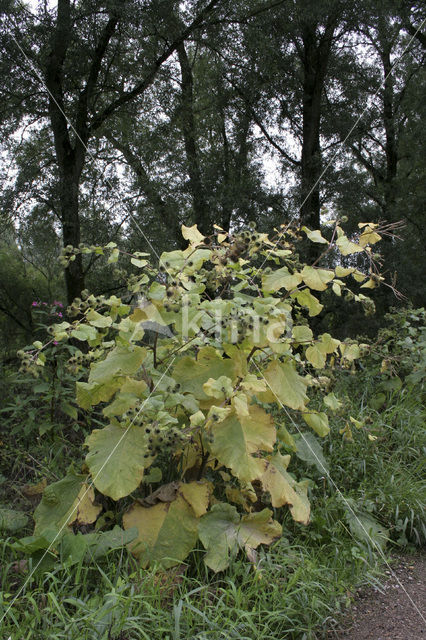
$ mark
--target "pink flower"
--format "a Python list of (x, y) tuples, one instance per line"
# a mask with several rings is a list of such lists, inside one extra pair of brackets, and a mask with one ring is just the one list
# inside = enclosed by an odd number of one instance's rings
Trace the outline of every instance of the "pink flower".
[(33, 301), (32, 304), (33, 307), (37, 307), (38, 306), (38, 302), (37, 301)]
[(47, 306), (47, 302), (42, 302), (43, 307), (44, 306)]
[(55, 345), (59, 344), (58, 343), (58, 341), (54, 340), (53, 343)]
[(60, 312), (59, 311), (56, 315), (61, 318), (63, 317), (63, 314)]
[(54, 300), (52, 304), (62, 308), (63, 306), (63, 305), (60, 301)]

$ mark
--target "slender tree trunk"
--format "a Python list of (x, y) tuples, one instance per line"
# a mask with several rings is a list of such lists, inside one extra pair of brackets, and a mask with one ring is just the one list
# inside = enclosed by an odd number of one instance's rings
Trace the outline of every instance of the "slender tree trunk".
[(183, 41), (177, 48), (178, 56), (181, 72), (182, 91), (181, 96), (182, 107), (181, 112), (182, 129), (183, 133), (189, 180), (189, 187), (191, 194), (193, 209), (193, 219), (202, 233), (209, 233), (210, 229), (210, 224), (207, 203), (204, 196), (204, 190), (202, 180), (194, 112), (193, 79), (191, 67)]
[(334, 21), (329, 19), (323, 35), (319, 37), (316, 32), (317, 24), (305, 22), (302, 28), (302, 36), (303, 48), (302, 53), (303, 77), (302, 134), (303, 138), (301, 160), (301, 200), (300, 217), (301, 223), (315, 229), (320, 227), (320, 189), (321, 157), (320, 133), (322, 100), (334, 29)]
[(393, 80), (391, 70), (392, 69), (390, 57), (391, 50), (390, 46), (384, 45), (381, 54), (384, 78), (383, 97), (383, 121), (385, 132), (385, 140), (386, 170), (384, 184), (384, 217), (390, 221), (394, 220), (394, 213), (396, 196), (395, 191), (395, 181), (397, 176), (398, 160), (397, 138), (395, 124)]

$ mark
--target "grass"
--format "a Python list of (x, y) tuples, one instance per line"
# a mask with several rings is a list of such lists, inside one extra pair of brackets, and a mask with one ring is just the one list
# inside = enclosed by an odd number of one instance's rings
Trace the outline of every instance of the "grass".
[[(113, 552), (100, 563), (57, 566), (48, 573), (32, 575), (27, 581), (32, 562), (26, 567), (12, 545), (13, 539), (0, 540), (0, 620), (1, 638), (16, 640), (208, 640), (312, 640), (327, 637), (342, 612), (349, 604), (356, 587), (361, 584), (375, 584), (380, 580), (383, 558), (366, 539), (358, 538), (351, 529), (346, 500), (359, 512), (370, 514), (389, 531), (391, 542), (387, 548), (421, 546), (426, 539), (424, 518), (425, 508), (424, 462), (426, 449), (425, 412), (415, 388), (388, 395), (386, 405), (379, 412), (369, 408), (372, 380), (348, 377), (338, 379), (335, 394), (346, 398), (345, 413), (332, 419), (332, 436), (322, 443), (334, 483), (326, 482), (316, 469), (299, 460), (292, 461), (292, 469), (299, 478), (304, 475), (311, 478), (312, 523), (308, 528), (294, 523), (286, 510), (276, 515), (283, 524), (283, 537), (271, 547), (260, 550), (255, 566), (238, 557), (225, 572), (215, 575), (205, 568), (202, 549), (195, 551), (181, 568), (165, 572), (158, 569), (140, 570), (126, 552)], [(339, 432), (349, 415), (365, 422), (369, 429), (353, 429), (354, 442), (345, 442)], [(43, 464), (49, 467), (56, 464), (57, 456), (45, 452)], [(12, 465), (14, 478), (18, 481), (19, 464)], [(38, 441), (35, 449), (41, 454), (44, 446)], [(377, 437), (373, 442), (368, 437), (368, 433)]]
[(225, 573), (215, 576), (204, 569), (201, 552), (196, 552), (183, 572), (143, 571), (135, 568), (132, 560), (114, 554), (101, 566), (62, 568), (32, 578), (8, 612), (7, 607), (22, 579), (13, 572), (13, 564), (7, 542), (3, 543), (2, 615), (7, 611), (3, 624), (3, 637), (19, 640), (24, 639), (97, 639), (201, 640), (205, 639), (268, 640), (280, 638), (316, 638), (332, 626), (337, 611), (349, 602), (348, 591), (361, 580), (371, 582), (376, 579), (379, 564), (368, 565), (367, 553), (354, 553), (349, 538), (343, 533), (338, 547), (333, 543), (309, 547), (291, 544), (284, 537), (273, 547), (261, 553), (256, 570), (244, 560), (237, 560)]

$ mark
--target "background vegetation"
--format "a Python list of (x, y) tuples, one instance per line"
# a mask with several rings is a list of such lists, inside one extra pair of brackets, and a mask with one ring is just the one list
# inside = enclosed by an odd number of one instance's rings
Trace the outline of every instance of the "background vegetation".
[[(23, 2), (4, 0), (0, 15), (0, 121), (1, 135), (0, 178), (0, 442), (0, 525), (2, 564), (0, 611), (2, 634), (12, 638), (230, 638), (265, 639), (322, 637), (349, 602), (356, 584), (378, 581), (383, 561), (391, 549), (421, 547), (425, 539), (424, 504), (424, 381), (426, 364), (424, 259), (425, 197), (424, 103), (426, 30), (423, 2), (381, 2), (220, 0), (177, 2), (172, 0)], [(261, 550), (254, 566), (238, 556), (225, 571), (213, 576), (204, 566), (201, 546), (177, 570), (142, 570), (113, 540), (103, 556), (78, 559), (64, 546), (44, 570), (30, 574), (40, 551), (24, 555), (17, 541), (33, 531), (32, 515), (45, 485), (61, 479), (72, 461), (79, 467), (83, 440), (103, 423), (100, 413), (76, 411), (75, 382), (84, 379), (88, 366), (69, 368), (76, 345), (51, 344), (44, 372), (36, 381), (16, 353), (23, 345), (45, 340), (46, 327), (61, 320), (68, 304), (86, 288), (97, 297), (125, 294), (127, 274), (138, 273), (127, 255), (139, 251), (153, 255), (182, 247), (181, 225), (197, 224), (202, 233), (211, 235), (214, 223), (235, 234), (254, 222), (262, 234), (291, 221), (323, 230), (327, 219), (346, 216), (349, 233), (356, 234), (358, 221), (401, 223), (397, 238), (385, 237), (379, 252), (387, 285), (370, 291), (377, 313), (366, 319), (360, 306), (324, 291), (317, 294), (325, 309), (311, 323), (316, 334), (328, 331), (341, 340), (358, 337), (372, 348), (352, 369), (335, 367), (330, 391), (342, 400), (320, 454), (333, 474), (327, 479), (303, 447), (289, 441), (296, 477), (307, 478), (313, 509), (309, 527), (294, 522), (287, 512), (278, 512), (284, 536), (272, 546)], [(115, 241), (125, 257), (119, 263), (107, 262), (94, 252), (80, 252), (67, 266), (60, 260), (64, 246), (103, 245)], [(302, 239), (296, 246), (301, 259), (313, 263), (319, 253)], [(348, 256), (341, 264), (366, 270), (367, 264)], [(334, 268), (337, 256), (331, 251), (320, 266)], [(376, 544), (364, 536), (358, 521), (366, 522)], [(312, 434), (311, 446), (321, 446)]]

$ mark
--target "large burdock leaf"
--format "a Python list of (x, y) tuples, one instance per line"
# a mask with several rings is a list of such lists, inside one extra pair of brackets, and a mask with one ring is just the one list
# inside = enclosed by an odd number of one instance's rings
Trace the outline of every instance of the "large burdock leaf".
[(126, 530), (136, 526), (138, 530), (138, 536), (130, 545), (131, 551), (139, 561), (142, 567), (146, 567), (154, 562), (159, 562), (165, 569), (173, 566), (184, 560), (194, 547), (198, 536), (198, 529), (199, 519), (196, 515), (206, 511), (210, 494), (204, 483), (190, 483), (186, 485), (181, 485), (177, 492), (175, 499), (169, 502), (160, 502), (151, 507), (145, 507), (135, 503), (123, 517), (123, 526)]
[(260, 407), (252, 404), (249, 408), (249, 415), (237, 415), (234, 411), (224, 421), (213, 424), (212, 429), (213, 441), (210, 446), (211, 453), (223, 465), (231, 469), (234, 475), (238, 477), (242, 482), (250, 482), (258, 477), (262, 470), (262, 460), (253, 456), (253, 454), (262, 451), (272, 451), (276, 437), (276, 433), (272, 418)]
[(225, 503), (220, 503), (213, 506), (211, 511), (202, 518), (199, 525), (199, 537), (207, 552), (204, 560), (207, 565), (216, 572), (224, 570), (229, 566), (230, 558), (236, 555), (240, 548), (244, 548), (248, 555), (261, 544), (270, 544), (281, 535), (281, 526), (271, 518), (272, 514), (270, 510), (266, 509), (258, 513), (245, 515), (241, 519), (235, 507)]
[(270, 493), (272, 505), (277, 508), (288, 504), (293, 518), (296, 521), (308, 525), (310, 513), (310, 505), (307, 497), (305, 488), (300, 486), (290, 475), (286, 470), (290, 460), (290, 456), (283, 456), (277, 453), (267, 461), (263, 461), (264, 465), (264, 472), (261, 478), (263, 488)]
[(35, 526), (34, 535), (43, 535), (45, 531), (53, 530), (57, 532), (75, 522), (79, 524), (89, 524), (95, 521), (102, 507), (94, 503), (94, 490), (86, 482), (87, 476), (76, 474), (71, 472), (63, 479), (46, 487), (43, 493), (42, 499), (34, 513)]
[(101, 402), (107, 402), (121, 386), (122, 382), (122, 377), (116, 377), (104, 383), (89, 382), (91, 383), (78, 381), (76, 384), (76, 397), (77, 403), (82, 409), (87, 409), (100, 403)]
[(333, 279), (335, 275), (334, 271), (330, 270), (322, 269), (318, 268), (314, 268), (310, 266), (305, 266), (301, 273), (303, 280), (308, 287), (315, 290), (319, 291), (323, 291), (327, 288), (327, 284)]
[(235, 376), (234, 371), (234, 365), (232, 359), (228, 358), (224, 359), (219, 355), (214, 348), (209, 346), (200, 349), (197, 359), (187, 356), (180, 359), (173, 372), (173, 379), (177, 381), (181, 386), (181, 392), (187, 393), (191, 393), (199, 400), (207, 401), (212, 399), (204, 392), (203, 385), (211, 378), (216, 380), (222, 376), (225, 376), (233, 380)]
[(278, 400), (284, 405), (296, 410), (303, 410), (308, 400), (306, 393), (307, 383), (303, 377), (298, 374), (294, 365), (290, 362), (282, 363), (277, 360), (272, 360), (263, 374), (270, 389)]
[(115, 376), (120, 374), (129, 375), (136, 373), (146, 356), (146, 349), (138, 346), (128, 347), (116, 346), (107, 356), (103, 361), (96, 362), (92, 365), (89, 377), (89, 382), (104, 383), (110, 380)]
[(144, 469), (151, 465), (153, 458), (144, 456), (149, 454), (147, 436), (142, 428), (134, 426), (124, 429), (116, 425), (111, 424), (100, 430), (94, 430), (84, 442), (89, 449), (86, 459), (95, 487), (102, 493), (116, 500), (126, 496), (138, 487), (142, 479)]

